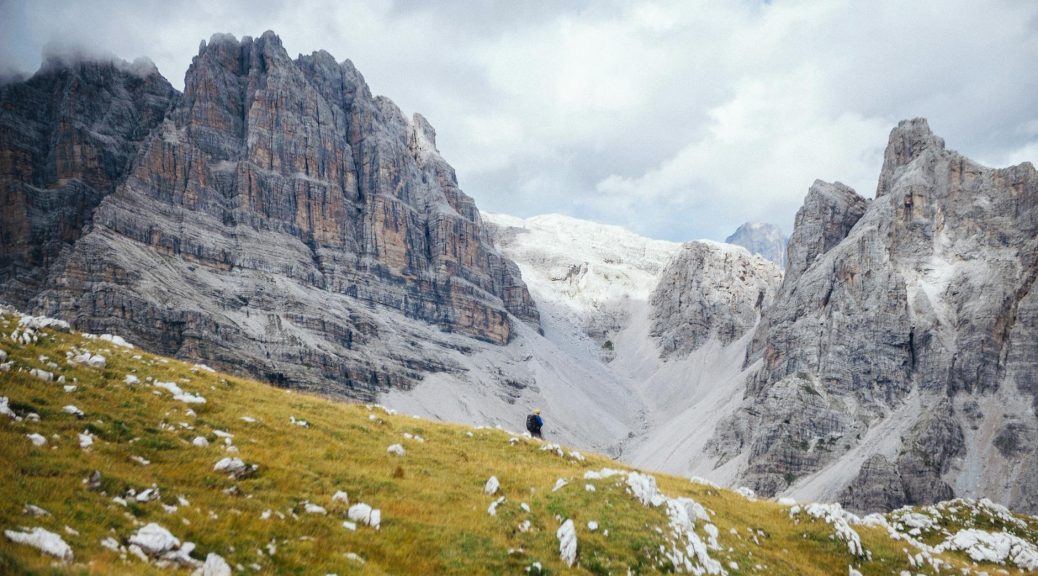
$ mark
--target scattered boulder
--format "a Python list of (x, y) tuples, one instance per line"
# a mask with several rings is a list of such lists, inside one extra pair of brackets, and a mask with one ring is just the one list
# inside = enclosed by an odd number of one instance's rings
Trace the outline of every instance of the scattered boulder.
[(66, 562), (71, 562), (73, 558), (73, 552), (71, 548), (60, 536), (41, 528), (37, 527), (28, 532), (21, 532), (5, 529), (4, 534), (7, 539), (15, 543), (27, 545), (37, 549), (44, 553), (58, 558)]
[(107, 537), (100, 541), (100, 544), (102, 547), (117, 553), (121, 553), (125, 552), (125, 547), (121, 546), (118, 541), (111, 537)]
[(35, 316), (23, 315), (19, 321), (19, 325), (27, 329), (34, 330), (38, 330), (47, 328), (60, 332), (68, 332), (72, 329), (68, 322), (61, 320), (40, 316)]
[(103, 334), (97, 339), (104, 341), (109, 342), (113, 345), (128, 349), (134, 349), (134, 346), (128, 342), (122, 337), (117, 335), (107, 334)]
[(73, 415), (78, 418), (82, 419), (85, 415), (80, 409), (73, 405), (65, 405), (62, 410), (63, 412), (68, 414)]
[(214, 466), (214, 471), (228, 473), (231, 478), (238, 479), (242, 479), (253, 475), (258, 468), (255, 464), (250, 465), (245, 463), (240, 458), (233, 458), (227, 457), (218, 461)]
[(496, 510), (498, 506), (504, 502), (506, 498), (503, 495), (491, 503), (486, 512), (491, 516), (496, 516)]
[(23, 508), (23, 514), (34, 517), (43, 517), (50, 516), (49, 512), (39, 507), (32, 504), (26, 504)]
[(365, 524), (376, 529), (380, 527), (381, 513), (379, 509), (374, 509), (370, 506), (364, 503), (359, 503), (350, 507), (347, 514), (349, 519), (356, 522)]
[(29, 370), (29, 374), (39, 379), (48, 382), (52, 382), (54, 377), (52, 373), (47, 371), (35, 368)]
[(10, 408), (9, 401), (8, 397), (0, 397), (0, 415), (6, 416), (11, 419), (17, 419), (18, 417), (16, 413)]
[(326, 515), (328, 510), (318, 505), (312, 503), (308, 501), (304, 501), (302, 504), (305, 512), (311, 514)]
[(86, 486), (88, 490), (93, 491), (97, 491), (101, 489), (102, 483), (102, 476), (99, 470), (94, 470), (89, 477), (83, 480), (83, 482)]
[(208, 401), (203, 396), (195, 394), (189, 393), (185, 393), (181, 394), (175, 395), (173, 399), (182, 402), (189, 404), (204, 404)]
[(559, 528), (556, 533), (556, 536), (559, 541), (560, 558), (567, 566), (571, 567), (576, 563), (578, 544), (574, 524), (571, 519), (567, 519)]
[(144, 503), (150, 502), (156, 500), (160, 498), (160, 490), (156, 487), (152, 487), (144, 490), (137, 494), (136, 493), (135, 499), (137, 502)]
[(488, 495), (492, 495), (496, 494), (500, 486), (500, 483), (496, 476), (491, 476), (487, 481), (484, 487), (484, 493)]
[(405, 450), (401, 444), (393, 444), (387, 448), (387, 453), (396, 455), (401, 457), (405, 455)]
[(46, 445), (47, 441), (45, 437), (38, 433), (31, 433), (25, 435), (35, 446), (40, 447)]
[(138, 546), (145, 554), (154, 557), (179, 548), (181, 544), (180, 540), (175, 537), (165, 528), (155, 523), (149, 523), (138, 530), (129, 540), (129, 544)]
[(231, 568), (225, 560), (220, 556), (214, 553), (208, 553), (206, 560), (200, 571), (196, 571), (194, 576), (231, 576), (232, 572)]
[(214, 465), (213, 471), (234, 473), (243, 469), (247, 466), (245, 464), (240, 458), (223, 458)]

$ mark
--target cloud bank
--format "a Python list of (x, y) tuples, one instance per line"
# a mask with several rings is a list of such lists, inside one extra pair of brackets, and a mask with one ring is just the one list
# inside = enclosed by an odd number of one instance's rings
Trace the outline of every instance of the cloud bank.
[(745, 220), (772, 221), (787, 231), (809, 185), (816, 178), (839, 180), (872, 197), (888, 132), (900, 119), (923, 115), (951, 147), (992, 166), (1038, 160), (1038, 3), (1012, 1), (918, 1), (628, 2), (342, 2), (299, 0), (293, 2), (115, 1), (6, 1), (0, 4), (0, 77), (36, 70), (45, 46), (77, 46), (131, 60), (147, 55), (178, 88), (200, 40), (218, 32), (257, 36), (267, 29), (276, 30), (291, 54), (326, 49), (339, 59), (350, 58), (365, 75), (374, 92), (389, 95), (407, 112), (420, 111), (437, 127), (439, 149), (456, 168), (462, 185), (482, 209), (522, 216), (556, 212), (622, 225), (648, 236), (673, 240), (722, 239)]

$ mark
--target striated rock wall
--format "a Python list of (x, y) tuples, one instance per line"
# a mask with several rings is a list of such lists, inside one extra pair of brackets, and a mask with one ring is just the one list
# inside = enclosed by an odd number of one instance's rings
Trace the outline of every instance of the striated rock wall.
[(176, 92), (149, 61), (139, 61), (133, 64), (117, 61), (73, 61), (49, 57), (38, 73), (26, 81), (0, 87), (0, 268), (0, 287), (7, 301), (24, 308), (43, 284), (47, 267), (54, 262), (62, 250), (71, 246), (90, 223), (93, 210), (123, 180), (142, 142), (159, 123), (176, 98)]
[(1037, 510), (1035, 466), (1035, 378), (1038, 355), (1034, 287), (1038, 266), (1038, 174), (1030, 163), (1003, 169), (985, 168), (946, 148), (922, 119), (903, 122), (892, 131), (875, 199), (868, 203), (842, 185), (816, 182), (797, 217), (783, 286), (761, 323), (745, 364), (761, 366), (748, 386), (742, 411), (719, 428), (712, 447), (721, 462), (748, 453), (742, 479), (767, 495), (782, 491), (836, 498), (855, 508), (888, 508), (908, 503), (928, 503), (955, 495), (986, 495), (1025, 510)]
[[(495, 252), (474, 202), (459, 189), (453, 169), (437, 153), (433, 128), (418, 114), (409, 121), (388, 98), (374, 97), (351, 62), (338, 63), (325, 51), (291, 60), (275, 33), (268, 32), (258, 39), (218, 35), (202, 44), (187, 73), (184, 94), (145, 139), (123, 183), (92, 212), (93, 227), (49, 269), (48, 286), (32, 300), (35, 310), (69, 319), (82, 329), (125, 334), (160, 352), (198, 359), (279, 383), (365, 397), (385, 388), (409, 385), (424, 372), (451, 369), (441, 365), (421, 326), (395, 320), (385, 309), (451, 333), (496, 344), (506, 344), (513, 335), (512, 317), (538, 327), (538, 314), (515, 265)], [(458, 340), (445, 338), (436, 345), (458, 346)]]

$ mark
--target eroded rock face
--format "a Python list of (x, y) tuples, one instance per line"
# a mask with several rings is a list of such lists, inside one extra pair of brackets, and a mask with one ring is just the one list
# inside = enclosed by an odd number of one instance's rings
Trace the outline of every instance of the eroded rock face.
[[(840, 478), (837, 468), (848, 453), (897, 453), (895, 458), (866, 459), (858, 475), (835, 487), (845, 504), (858, 509), (885, 508), (905, 503), (928, 503), (955, 495), (987, 495), (1023, 510), (1038, 510), (1033, 466), (1035, 449), (1026, 431), (1035, 428), (1035, 376), (1038, 357), (1034, 287), (1038, 266), (1038, 174), (1030, 163), (1003, 169), (985, 168), (946, 148), (922, 119), (903, 122), (892, 131), (875, 200), (867, 203), (843, 185), (815, 182), (797, 218), (783, 285), (759, 327), (745, 365), (760, 364), (739, 414), (720, 427), (712, 446), (722, 462), (748, 451), (741, 479), (765, 494), (819, 485), (818, 476)], [(1006, 432), (1005, 421), (1019, 424)]]
[(838, 182), (832, 184), (817, 179), (810, 188), (803, 205), (796, 215), (794, 231), (788, 245), (788, 255), (787, 276), (790, 283), (795, 282), (806, 269), (818, 258), (841, 242), (865, 212), (868, 202), (849, 187)]
[(703, 345), (708, 339), (715, 338), (725, 347), (756, 325), (764, 308), (769, 305), (781, 282), (782, 273), (777, 265), (738, 247), (702, 241), (685, 243), (681, 251), (665, 268), (651, 297), (651, 334), (656, 340), (662, 358), (677, 354), (683, 356)]
[(537, 326), (538, 314), (515, 265), (494, 251), (473, 200), (459, 190), (454, 172), (435, 149), (435, 132), (423, 117), (405, 118), (390, 99), (372, 96), (362, 77), (349, 61), (338, 63), (325, 51), (291, 60), (274, 33), (254, 39), (218, 35), (202, 44), (187, 73), (183, 96), (144, 141), (124, 183), (92, 212), (93, 228), (50, 269), (48, 287), (32, 300), (35, 310), (74, 321), (78, 329), (123, 334), (159, 352), (187, 357), (288, 385), (365, 397), (387, 387), (407, 386), (424, 372), (444, 370), (422, 329), (391, 319), (382, 309), (438, 327), (441, 331), (502, 345), (512, 338), (511, 316)]
[(0, 288), (9, 302), (24, 309), (31, 297), (40, 289), (48, 266), (55, 261), (62, 249), (71, 246), (90, 223), (93, 210), (124, 178), (141, 143), (161, 120), (176, 98), (176, 92), (150, 62), (76, 61), (52, 57), (46, 60), (38, 73), (26, 81), (0, 87), (0, 269)]

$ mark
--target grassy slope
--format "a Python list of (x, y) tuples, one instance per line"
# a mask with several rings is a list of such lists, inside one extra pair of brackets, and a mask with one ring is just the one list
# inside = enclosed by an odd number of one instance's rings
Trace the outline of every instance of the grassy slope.
[[(9, 396), (17, 413), (37, 412), (40, 422), (0, 420), (0, 529), (40, 526), (62, 535), (76, 553), (73, 565), (62, 565), (30, 548), (0, 538), (0, 573), (169, 573), (102, 548), (98, 542), (110, 535), (124, 544), (140, 523), (158, 522), (182, 540), (197, 543), (196, 559), (216, 551), (233, 566), (257, 564), (268, 574), (438, 574), (521, 573), (536, 560), (550, 573), (651, 573), (662, 570), (658, 551), (668, 530), (664, 511), (640, 505), (615, 479), (595, 481), (597, 492), (585, 492), (583, 472), (622, 465), (595, 454), (580, 462), (540, 450), (540, 444), (526, 439), (512, 445), (506, 432), (437, 423), (278, 389), (256, 382), (198, 370), (185, 363), (49, 330), (35, 345), (15, 345), (5, 336), (16, 327), (16, 316), (0, 317), (0, 347), (16, 362), (13, 372), (0, 372), (0, 396)], [(873, 560), (862, 563), (851, 557), (844, 543), (831, 539), (832, 528), (820, 521), (791, 522), (787, 508), (768, 501), (749, 501), (734, 493), (659, 474), (659, 488), (668, 496), (688, 496), (712, 510), (724, 551), (710, 552), (735, 574), (846, 574), (850, 563), (866, 574), (887, 574), (909, 569), (903, 543), (893, 542), (882, 529), (857, 527)], [(382, 509), (382, 528), (377, 531), (362, 525), (353, 533), (340, 525), (347, 507), (330, 500), (336, 490), (348, 491), (351, 502), (365, 502)], [(556, 516), (575, 519), (579, 541), (579, 565), (571, 570), (559, 561)], [(167, 514), (157, 502), (121, 507), (111, 497), (154, 485), (160, 487), (163, 503), (175, 506), (180, 495), (191, 503)], [(215, 462), (229, 455), (260, 465), (257, 476), (237, 482), (211, 470)], [(48, 355), (77, 390), (66, 394), (61, 384), (40, 381), (17, 368), (44, 367), (38, 356)], [(188, 406), (144, 383), (146, 377), (173, 382), (208, 399), (205, 405)], [(104, 354), (108, 365), (102, 369), (67, 365), (64, 354), (73, 345)], [(492, 498), (482, 493), (488, 476), (497, 475), (507, 500), (493, 517), (486, 512)], [(103, 473), (105, 494), (89, 491), (82, 482), (94, 469)], [(230, 431), (240, 454), (228, 454), (212, 430)], [(80, 450), (76, 434), (88, 429), (98, 436), (92, 449)], [(27, 502), (51, 511), (52, 517), (30, 518), (21, 512)], [(328, 516), (304, 514), (300, 503), (306, 499), (328, 509)], [(35, 448), (24, 435), (36, 431), (49, 438), (47, 447)], [(401, 442), (408, 452), (402, 457), (387, 454), (386, 447)], [(87, 414), (82, 420), (61, 411), (72, 403)], [(189, 444), (196, 435), (206, 436), (211, 444), (203, 449)], [(143, 384), (130, 387), (122, 381), (128, 373), (138, 375)], [(941, 558), (969, 567), (964, 556), (948, 554)], [(263, 521), (259, 515), (268, 508), (285, 514)], [(290, 424), (289, 416), (310, 421), (310, 429)], [(528, 518), (534, 529), (523, 534), (515, 527)], [(425, 437), (424, 443), (403, 439), (405, 431)], [(571, 484), (553, 493), (557, 478), (567, 478)], [(131, 454), (152, 461), (147, 467), (130, 460)], [(350, 551), (367, 560), (363, 565), (344, 556)], [(601, 524), (597, 534), (585, 528), (590, 519)], [(761, 531), (757, 544), (749, 537), (749, 528)], [(272, 539), (278, 547), (273, 557), (265, 552)], [(241, 495), (227, 495), (224, 490), (236, 484)], [(80, 532), (77, 537), (63, 532), (66, 525)], [(529, 503), (531, 513), (521, 511), (519, 502)]]

